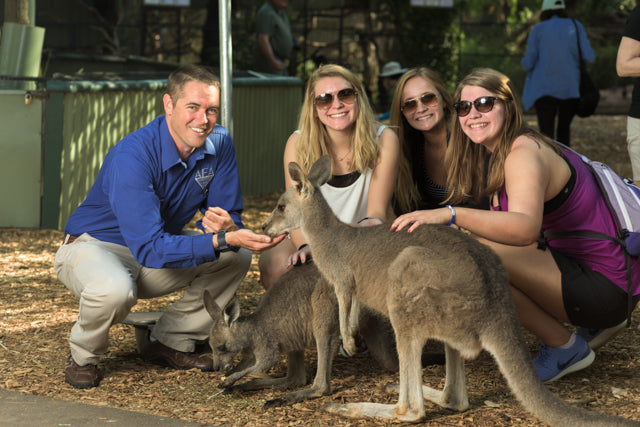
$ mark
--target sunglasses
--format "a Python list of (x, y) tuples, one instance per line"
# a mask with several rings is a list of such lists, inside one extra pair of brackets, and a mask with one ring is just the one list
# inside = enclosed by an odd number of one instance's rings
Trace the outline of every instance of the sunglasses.
[(416, 110), (419, 102), (426, 107), (428, 107), (436, 105), (438, 101), (437, 95), (433, 93), (425, 93), (419, 97), (410, 99), (404, 102), (401, 106), (401, 111), (407, 114), (410, 114)]
[(488, 113), (493, 109), (495, 102), (498, 98), (493, 96), (484, 96), (480, 97), (473, 101), (459, 101), (454, 103), (453, 107), (458, 117), (464, 117), (468, 115), (471, 111), (472, 105), (475, 106), (476, 110), (481, 113)]
[[(341, 90), (336, 93), (337, 99), (341, 102), (347, 104), (353, 104), (357, 96), (357, 91), (352, 88), (346, 88)], [(329, 108), (333, 103), (334, 99), (334, 95), (330, 93), (324, 93), (315, 97), (314, 101), (314, 105), (320, 108), (325, 109)]]

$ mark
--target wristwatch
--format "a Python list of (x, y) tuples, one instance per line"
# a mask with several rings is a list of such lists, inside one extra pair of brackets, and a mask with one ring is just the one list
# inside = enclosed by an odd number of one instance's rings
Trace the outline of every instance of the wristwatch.
[(232, 249), (232, 247), (226, 242), (226, 238), (225, 237), (226, 231), (224, 230), (220, 230), (217, 234), (217, 240), (218, 246), (217, 250), (221, 253), (226, 252)]
[(225, 237), (226, 231), (224, 230), (220, 230), (217, 234), (217, 238), (218, 248), (217, 248), (220, 253), (229, 251), (234, 249), (234, 247), (228, 244)]

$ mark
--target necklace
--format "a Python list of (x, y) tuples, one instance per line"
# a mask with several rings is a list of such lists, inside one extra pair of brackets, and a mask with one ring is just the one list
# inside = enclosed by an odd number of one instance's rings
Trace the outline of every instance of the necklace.
[(336, 156), (338, 161), (341, 162), (345, 159), (351, 154), (353, 147), (351, 147), (342, 157)]

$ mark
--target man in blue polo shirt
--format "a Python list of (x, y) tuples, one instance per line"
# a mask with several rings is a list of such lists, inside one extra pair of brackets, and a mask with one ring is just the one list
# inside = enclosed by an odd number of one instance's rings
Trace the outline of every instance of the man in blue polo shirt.
[[(246, 229), (240, 220), (243, 207), (234, 148), (229, 132), (216, 123), (220, 107), (220, 83), (216, 76), (202, 66), (185, 65), (169, 75), (167, 93), (163, 98), (165, 114), (121, 140), (107, 155), (96, 180), (85, 200), (70, 217), (65, 227), (64, 241), (55, 257), (55, 270), (59, 278), (80, 300), (79, 315), (70, 335), (70, 355), (65, 370), (65, 380), (76, 388), (90, 388), (98, 385), (101, 377), (97, 366), (100, 356), (107, 351), (109, 328), (124, 319), (139, 298), (153, 298), (184, 289), (184, 295), (164, 312), (139, 349), (144, 360), (180, 369), (197, 368), (207, 372), (213, 368), (212, 359), (194, 353), (195, 342), (207, 339), (211, 320), (203, 305), (202, 295), (205, 288), (215, 296), (218, 304), (223, 307), (231, 299), (250, 266), (251, 251), (260, 252), (280, 242), (284, 235), (273, 239)], [(199, 210), (205, 215), (197, 224), (202, 233), (184, 234), (182, 230)]]

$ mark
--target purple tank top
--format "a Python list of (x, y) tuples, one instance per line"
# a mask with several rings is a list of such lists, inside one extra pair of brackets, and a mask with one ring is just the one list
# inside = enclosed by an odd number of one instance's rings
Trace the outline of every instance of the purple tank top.
[[(549, 213), (546, 204), (541, 230), (551, 232), (592, 231), (615, 236), (615, 222), (598, 187), (597, 183), (589, 170), (579, 157), (572, 153), (563, 150), (564, 156), (575, 172), (575, 184), (565, 200)], [(627, 272), (623, 249), (614, 242), (599, 239), (575, 236), (559, 238), (547, 239), (548, 246), (569, 257), (582, 261), (594, 271), (601, 273), (619, 287), (626, 292), (628, 284), (626, 276)], [(640, 282), (640, 258), (632, 258), (632, 273), (634, 286)], [(499, 206), (492, 206), (493, 210), (508, 211), (508, 202), (504, 186), (499, 194)], [(634, 295), (640, 294), (640, 287), (635, 287)]]

